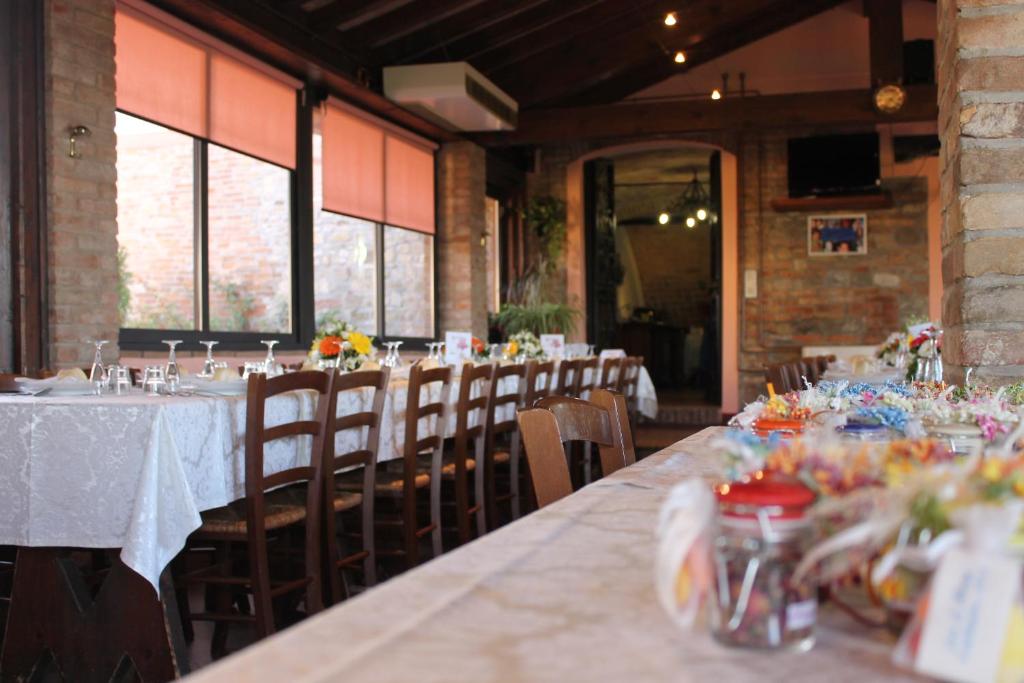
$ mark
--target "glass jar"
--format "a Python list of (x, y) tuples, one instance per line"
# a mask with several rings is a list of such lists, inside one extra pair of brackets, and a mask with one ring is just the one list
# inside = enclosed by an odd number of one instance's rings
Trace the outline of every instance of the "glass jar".
[(804, 510), (814, 501), (814, 494), (800, 483), (788, 480), (766, 478), (720, 487), (718, 494), (719, 511), (713, 555), (715, 576), (709, 614), (713, 636), (722, 644), (754, 648), (806, 650), (813, 646), (817, 607), (816, 588), (809, 580), (794, 584), (793, 576), (809, 541), (810, 529)]

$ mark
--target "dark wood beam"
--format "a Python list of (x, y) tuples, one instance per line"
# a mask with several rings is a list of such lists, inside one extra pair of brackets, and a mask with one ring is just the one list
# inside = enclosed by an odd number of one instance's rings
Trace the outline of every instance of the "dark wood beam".
[(385, 14), (360, 26), (356, 31), (366, 45), (375, 49), (416, 32), (424, 31), (476, 6), (483, 4), (486, 0), (433, 0), (429, 5), (418, 12), (411, 8)]
[(363, 0), (336, 0), (331, 3), (307, 13), (307, 24), (322, 35), (332, 35), (336, 30), (347, 31), (369, 21), (410, 4), (413, 0), (377, 0), (370, 2)]
[(669, 53), (658, 52), (645, 61), (613, 67), (603, 80), (596, 81), (587, 89), (576, 95), (564, 95), (544, 104), (548, 106), (579, 106), (614, 102), (643, 89), (761, 39), (841, 4), (843, 0), (805, 0), (795, 3), (790, 0), (774, 0), (751, 12), (741, 16), (700, 16), (696, 12), (689, 22), (681, 25), (692, 27), (683, 41), (671, 44), (674, 49), (683, 49), (687, 56), (686, 65), (674, 64)]
[(152, 0), (154, 5), (209, 33), (310, 84), (322, 85), (335, 95), (412, 131), (434, 140), (456, 140), (460, 137), (412, 113), (359, 82), (359, 72), (365, 70), (372, 81), (379, 81), (379, 71), (368, 62), (359, 61), (337, 45), (315, 35), (307, 28), (291, 22), (268, 6), (253, 0)]
[(908, 99), (904, 107), (895, 115), (885, 115), (875, 111), (870, 90), (854, 90), (727, 98), (717, 101), (709, 99), (627, 103), (600, 106), (529, 110), (521, 113), (517, 130), (504, 133), (475, 134), (471, 137), (479, 143), (489, 146), (510, 146), (612, 139), (647, 139), (719, 131), (851, 126), (869, 126), (882, 123), (936, 121), (938, 116), (936, 87), (932, 85), (908, 85)]
[[(629, 21), (615, 22), (604, 35), (591, 34), (582, 39), (565, 41), (556, 47), (539, 53), (510, 67), (504, 67), (489, 73), (495, 82), (512, 90), (512, 95), (521, 97), (520, 105), (526, 107), (563, 100), (592, 88), (629, 67), (663, 59), (662, 65), (676, 66), (671, 60), (670, 49), (681, 42), (687, 47), (702, 40), (716, 29), (725, 26), (734, 28), (738, 23), (781, 0), (731, 0), (726, 3), (708, 2), (692, 3), (679, 13), (679, 22), (675, 28), (664, 27), (661, 14), (674, 3), (657, 3), (644, 12), (638, 12)], [(525, 86), (515, 90), (518, 84)]]
[(402, 64), (419, 62), (448, 61), (457, 53), (450, 48), (454, 43), (493, 26), (503, 25), (524, 12), (548, 3), (557, 2), (561, 0), (509, 0), (498, 5), (490, 2), (477, 5), (447, 20), (441, 25), (434, 25), (425, 30), (405, 36), (377, 48), (383, 64)]
[(900, 82), (903, 76), (903, 42), (902, 3), (888, 0), (864, 0), (864, 11), (869, 21), (870, 62), (872, 85), (876, 87), (883, 84)]

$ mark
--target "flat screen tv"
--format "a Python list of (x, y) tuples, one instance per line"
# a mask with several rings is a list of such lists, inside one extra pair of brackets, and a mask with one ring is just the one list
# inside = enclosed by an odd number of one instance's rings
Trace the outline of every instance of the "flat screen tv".
[(860, 194), (878, 192), (880, 184), (879, 149), (879, 137), (877, 133), (820, 136), (788, 139), (788, 188), (790, 198)]

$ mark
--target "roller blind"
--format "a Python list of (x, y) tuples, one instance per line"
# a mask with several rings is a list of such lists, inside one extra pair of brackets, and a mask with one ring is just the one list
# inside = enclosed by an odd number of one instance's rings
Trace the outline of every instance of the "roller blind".
[(432, 144), (426, 141), (418, 142), (395, 127), (346, 107), (328, 104), (323, 119), (323, 188), (324, 206), (327, 210), (434, 235), (434, 160)]
[(215, 39), (200, 40), (141, 12), (118, 6), (115, 23), (117, 107), (122, 110), (290, 169), (295, 167), (296, 145), (296, 89), (289, 79), (275, 77), (269, 69), (258, 68), (228, 51), (217, 49)]

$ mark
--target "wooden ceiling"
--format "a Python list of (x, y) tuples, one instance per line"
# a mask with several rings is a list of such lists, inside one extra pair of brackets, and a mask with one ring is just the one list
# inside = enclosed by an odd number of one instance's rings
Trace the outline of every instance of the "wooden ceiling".
[[(392, 65), (466, 60), (529, 109), (609, 103), (840, 4), (842, 0), (290, 0), (203, 0), (202, 4), (228, 10), (241, 19), (260, 26), (303, 49), (317, 45), (339, 71), (362, 79), (372, 87), (379, 87), (381, 67)], [(676, 11), (679, 23), (671, 29), (662, 20), (668, 11)], [(681, 48), (688, 57), (684, 66), (673, 63), (672, 54)]]

